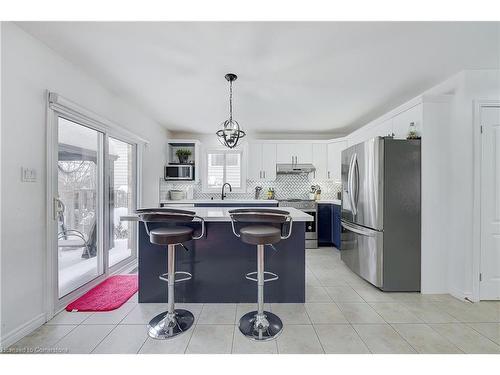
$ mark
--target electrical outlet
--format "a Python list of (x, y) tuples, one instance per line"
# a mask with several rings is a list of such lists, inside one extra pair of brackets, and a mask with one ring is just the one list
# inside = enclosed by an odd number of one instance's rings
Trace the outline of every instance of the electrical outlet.
[(22, 182), (36, 182), (37, 180), (37, 173), (36, 169), (22, 167), (21, 170), (22, 174), (21, 178)]

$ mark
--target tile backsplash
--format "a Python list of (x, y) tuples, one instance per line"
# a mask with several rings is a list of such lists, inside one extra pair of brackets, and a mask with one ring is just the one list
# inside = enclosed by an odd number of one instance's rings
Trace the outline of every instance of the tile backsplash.
[[(227, 199), (254, 199), (255, 186), (262, 186), (260, 197), (265, 199), (268, 188), (274, 188), (276, 199), (287, 199), (294, 198), (307, 199), (309, 191), (311, 190), (311, 185), (319, 185), (322, 191), (321, 195), (322, 199), (337, 199), (337, 192), (341, 191), (341, 184), (325, 179), (313, 179), (304, 174), (297, 175), (278, 175), (275, 181), (265, 181), (247, 180), (246, 193), (232, 193), (227, 190)], [(193, 186), (193, 195), (194, 199), (220, 199), (220, 193), (203, 193), (201, 181), (197, 183), (191, 182), (173, 182), (160, 179), (159, 186), (159, 198), (161, 202), (169, 199), (169, 190), (175, 189), (180, 190), (186, 190), (189, 186)]]

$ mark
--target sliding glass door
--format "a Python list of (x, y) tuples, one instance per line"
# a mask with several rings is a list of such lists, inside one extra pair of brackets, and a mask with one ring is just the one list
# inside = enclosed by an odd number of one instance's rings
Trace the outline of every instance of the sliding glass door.
[(54, 219), (57, 223), (57, 279), (58, 299), (66, 301), (76, 291), (98, 281), (110, 273), (123, 267), (136, 258), (137, 241), (136, 226), (126, 221), (122, 222), (119, 217), (132, 213), (136, 209), (137, 195), (137, 144), (125, 141), (109, 134), (104, 130), (98, 130), (82, 122), (62, 116), (56, 116), (57, 155), (56, 166), (53, 170), (57, 176), (57, 190), (54, 201)]
[(108, 159), (109, 203), (109, 227), (108, 266), (112, 268), (136, 256), (136, 227), (135, 223), (124, 221), (120, 221), (120, 217), (134, 212), (136, 208), (136, 146), (109, 136), (108, 141)]
[(59, 116), (58, 121), (58, 140), (57, 185), (58, 192), (57, 205), (57, 218), (58, 274), (58, 293), (59, 299), (99, 276), (103, 274), (102, 217), (102, 196), (103, 146), (103, 133), (81, 125)]

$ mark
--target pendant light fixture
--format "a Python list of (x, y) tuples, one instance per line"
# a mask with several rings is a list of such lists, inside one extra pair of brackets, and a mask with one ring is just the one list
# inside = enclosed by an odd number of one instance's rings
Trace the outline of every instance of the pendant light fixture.
[(222, 129), (218, 130), (216, 133), (220, 142), (225, 146), (231, 149), (236, 147), (238, 145), (238, 141), (246, 135), (246, 133), (240, 129), (239, 123), (235, 120), (233, 120), (232, 113), (232, 83), (237, 79), (237, 75), (232, 73), (225, 74), (225, 79), (229, 82), (230, 86), (229, 107), (229, 119), (224, 121), (221, 125)]

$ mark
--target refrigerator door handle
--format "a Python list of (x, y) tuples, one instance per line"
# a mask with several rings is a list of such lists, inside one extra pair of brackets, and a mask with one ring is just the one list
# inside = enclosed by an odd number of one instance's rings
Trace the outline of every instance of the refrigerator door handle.
[[(355, 178), (355, 189), (353, 189), (353, 193), (352, 195), (353, 203), (354, 215), (357, 215), (357, 206), (359, 199), (359, 167), (357, 158), (357, 154), (355, 153), (353, 157), (353, 165), (352, 169), (353, 175), (353, 181)], [(354, 188), (354, 184), (353, 182), (353, 186)]]
[(357, 226), (355, 226), (344, 221), (341, 221), (341, 223), (342, 227), (349, 231), (353, 232), (360, 235), (371, 237), (375, 237), (377, 233), (376, 231)]
[(353, 176), (353, 172), (354, 172), (353, 168), (355, 159), (356, 158), (356, 154), (354, 153), (351, 158), (349, 167), (348, 176), (348, 185), (349, 201), (353, 215), (354, 217), (357, 213), (354, 200)]

